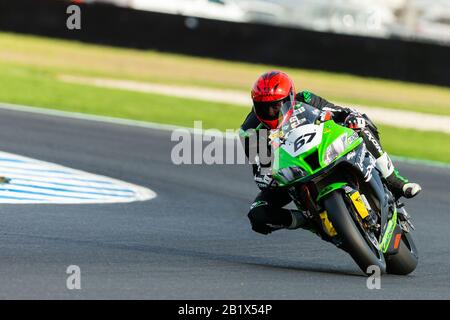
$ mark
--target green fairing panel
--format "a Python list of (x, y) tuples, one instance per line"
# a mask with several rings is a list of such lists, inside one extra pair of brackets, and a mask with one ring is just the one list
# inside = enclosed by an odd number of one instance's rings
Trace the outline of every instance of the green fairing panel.
[[(332, 120), (330, 120), (323, 123), (322, 140), (320, 144), (295, 157), (291, 156), (282, 146), (278, 148), (274, 151), (273, 177), (280, 183), (280, 186), (287, 186), (301, 181), (307, 179), (307, 177), (320, 171), (327, 167), (328, 165), (324, 163), (324, 159), (327, 148), (339, 137), (343, 134), (346, 134), (348, 139), (354, 134), (353, 130), (337, 124)], [(298, 167), (304, 170), (307, 175), (294, 181), (286, 181), (278, 172), (280, 170), (289, 167)], [(358, 137), (336, 158), (329, 165), (333, 165), (332, 164), (362, 143), (362, 138)], [(309, 163), (304, 159), (315, 152), (317, 152), (319, 167), (317, 168), (312, 168)]]

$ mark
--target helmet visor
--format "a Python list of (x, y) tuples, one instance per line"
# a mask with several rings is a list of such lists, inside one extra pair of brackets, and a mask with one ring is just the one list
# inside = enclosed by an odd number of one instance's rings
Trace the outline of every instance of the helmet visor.
[(278, 120), (278, 124), (284, 122), (284, 119), (288, 117), (292, 112), (293, 108), (295, 104), (295, 95), (292, 91), (288, 96), (283, 99), (275, 101), (265, 102), (254, 102), (254, 109), (256, 114), (261, 120), (266, 121), (273, 121)]
[(254, 109), (257, 115), (260, 119), (268, 121), (277, 120), (280, 116), (281, 110), (283, 106), (283, 100), (278, 100), (280, 101), (264, 102), (254, 102)]

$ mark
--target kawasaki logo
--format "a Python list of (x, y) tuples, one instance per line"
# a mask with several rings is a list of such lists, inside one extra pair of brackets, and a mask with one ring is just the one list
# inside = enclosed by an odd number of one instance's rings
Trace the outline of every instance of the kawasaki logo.
[(311, 96), (310, 92), (306, 91), (303, 92), (304, 99), (306, 102), (310, 102), (311, 98)]

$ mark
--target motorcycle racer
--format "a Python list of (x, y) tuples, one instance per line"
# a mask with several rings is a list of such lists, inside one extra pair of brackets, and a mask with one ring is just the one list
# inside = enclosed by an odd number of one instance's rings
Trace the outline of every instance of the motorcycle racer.
[[(388, 154), (382, 149), (377, 128), (373, 122), (364, 114), (360, 113), (353, 109), (336, 105), (308, 91), (296, 92), (294, 84), (288, 75), (280, 71), (270, 71), (260, 76), (255, 83), (251, 92), (253, 103), (253, 108), (246, 118), (240, 129), (240, 134), (248, 158), (249, 156), (249, 137), (260, 129), (275, 130), (279, 123), (279, 114), (282, 105), (287, 103), (293, 106), (299, 103), (305, 103), (327, 113), (334, 121), (354, 130), (363, 138), (368, 150), (376, 159), (375, 165), (385, 180), (388, 187), (396, 197), (412, 198), (420, 192), (421, 188), (419, 184), (412, 182), (401, 176), (395, 168)], [(250, 208), (248, 215), (253, 230), (259, 233), (267, 234), (279, 229), (292, 229), (303, 228), (313, 230), (315, 228), (309, 224), (302, 211), (284, 208), (292, 199), (286, 190), (268, 188), (277, 183), (271, 176), (270, 164), (260, 164), (258, 154), (253, 165), (254, 179), (260, 191)]]

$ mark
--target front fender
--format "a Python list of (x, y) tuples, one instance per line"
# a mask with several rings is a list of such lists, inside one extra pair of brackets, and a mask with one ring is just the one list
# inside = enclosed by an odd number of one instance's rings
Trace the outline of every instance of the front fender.
[(336, 190), (341, 189), (342, 189), (349, 184), (346, 182), (335, 182), (330, 184), (321, 190), (320, 191), (318, 196), (316, 200), (316, 203), (318, 203), (327, 195)]

